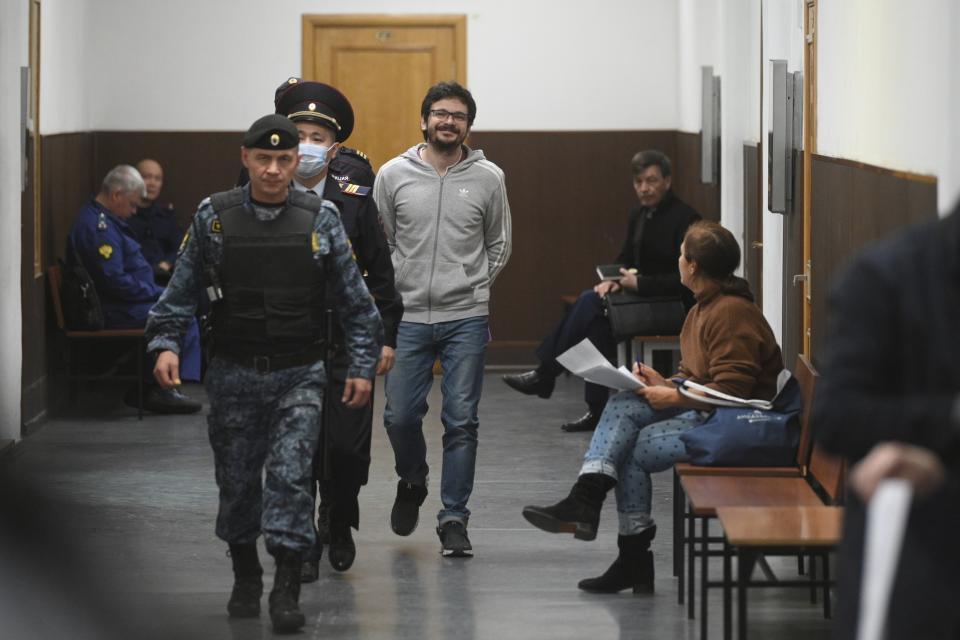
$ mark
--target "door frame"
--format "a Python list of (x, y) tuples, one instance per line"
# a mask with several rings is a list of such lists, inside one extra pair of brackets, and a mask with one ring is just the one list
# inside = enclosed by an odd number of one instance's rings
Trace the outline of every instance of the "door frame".
[(812, 157), (817, 151), (817, 40), (816, 36), (817, 18), (817, 0), (804, 0), (804, 63), (803, 86), (803, 219), (803, 300), (802, 335), (801, 352), (811, 359), (812, 341), (812, 257)]
[(303, 14), (302, 19), (302, 60), (301, 73), (304, 80), (323, 80), (317, 78), (313, 54), (315, 43), (314, 35), (316, 27), (351, 27), (366, 28), (378, 26), (411, 27), (449, 27), (453, 28), (456, 63), (455, 73), (457, 81), (467, 87), (466, 63), (467, 43), (467, 19), (465, 15), (448, 14), (410, 15), (370, 14)]

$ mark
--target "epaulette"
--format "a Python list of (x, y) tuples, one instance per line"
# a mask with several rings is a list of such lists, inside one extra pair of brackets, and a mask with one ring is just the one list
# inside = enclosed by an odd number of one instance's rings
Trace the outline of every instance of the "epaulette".
[(338, 152), (338, 155), (343, 154), (348, 156), (352, 156), (358, 158), (362, 161), (368, 166), (371, 166), (368, 156), (360, 150), (344, 146), (341, 146)]
[(353, 195), (360, 197), (369, 195), (372, 187), (358, 185), (353, 183), (337, 180), (342, 193)]
[(330, 175), (339, 183), (352, 183), (362, 186), (373, 186), (375, 175), (368, 159), (364, 154), (351, 148), (341, 147), (337, 155), (330, 163)]

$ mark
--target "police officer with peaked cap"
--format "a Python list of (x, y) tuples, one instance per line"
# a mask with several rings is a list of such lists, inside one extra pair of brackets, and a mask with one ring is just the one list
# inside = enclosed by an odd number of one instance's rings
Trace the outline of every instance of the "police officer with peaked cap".
[(325, 303), (335, 301), (350, 362), (340, 400), (351, 410), (368, 404), (382, 341), (381, 320), (356, 264), (334, 205), (289, 187), (298, 163), (299, 134), (291, 120), (273, 113), (256, 121), (244, 136), (240, 159), (251, 175), (249, 184), (204, 199), (183, 240), (171, 282), (152, 311), (147, 326), (148, 349), (158, 354), (154, 374), (161, 386), (172, 387), (178, 379), (178, 339), (193, 316), (199, 298), (205, 291), (212, 301), (212, 359), (204, 378), (210, 401), (208, 423), (220, 500), (215, 534), (229, 544), (235, 579), (227, 609), (234, 618), (259, 616), (263, 583), (256, 542), (261, 533), (278, 566), (268, 606), (275, 631), (299, 630), (305, 621), (298, 604), (302, 554), (314, 547), (313, 503), (308, 490), (313, 481), (313, 460), (318, 444), (326, 373), (323, 361), (323, 311)]
[[(377, 373), (382, 375), (392, 367), (398, 326), (403, 312), (402, 301), (394, 286), (394, 270), (376, 204), (370, 194), (374, 173), (365, 155), (341, 145), (354, 129), (354, 115), (350, 103), (342, 93), (330, 85), (290, 78), (277, 89), (275, 96), (276, 113), (287, 115), (296, 124), (300, 139), (300, 163), (294, 177), (293, 188), (302, 191), (312, 190), (336, 204), (361, 271), (383, 319), (385, 338)], [(350, 530), (359, 526), (358, 493), (368, 478), (373, 413), (372, 404), (354, 410), (337, 401), (350, 362), (338, 330), (335, 334), (336, 349), (331, 370), (332, 393), (328, 399), (329, 413), (324, 417), (328, 435), (322, 440), (331, 450), (318, 452), (315, 469), (321, 497), (318, 513), (318, 544), (314, 553), (308, 555), (304, 563), (302, 578), (305, 582), (316, 580), (324, 542), (329, 544), (328, 560), (334, 569), (345, 572), (352, 565), (357, 551)], [(330, 469), (324, 469), (323, 460), (329, 461)]]

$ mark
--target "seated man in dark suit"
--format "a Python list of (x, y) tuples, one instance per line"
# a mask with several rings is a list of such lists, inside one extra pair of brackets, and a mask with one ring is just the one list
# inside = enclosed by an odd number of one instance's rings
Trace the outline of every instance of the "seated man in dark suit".
[(156, 281), (161, 284), (168, 282), (183, 235), (183, 231), (177, 221), (173, 205), (158, 200), (163, 185), (164, 175), (161, 165), (154, 159), (142, 159), (136, 167), (145, 183), (145, 194), (140, 200), (136, 213), (126, 221), (140, 245), (144, 257), (154, 270)]
[[(79, 211), (68, 236), (67, 245), (67, 262), (74, 265), (78, 258), (92, 278), (103, 309), (106, 328), (145, 328), (148, 313), (164, 289), (154, 282), (153, 269), (147, 262), (127, 222), (134, 214), (145, 191), (144, 181), (136, 169), (128, 165), (119, 165), (110, 171), (104, 179), (99, 193)], [(151, 363), (142, 375), (149, 386), (144, 398), (144, 408), (157, 413), (192, 413), (201, 410), (201, 404), (189, 398), (176, 389), (165, 390), (153, 383)], [(198, 327), (195, 322), (184, 340), (180, 369), (183, 380), (200, 381), (200, 344)], [(135, 397), (128, 393), (124, 401), (135, 406)]]
[[(622, 249), (614, 263), (626, 265), (619, 280), (602, 281), (592, 289), (585, 290), (562, 320), (546, 337), (535, 352), (541, 364), (534, 370), (526, 373), (505, 375), (503, 380), (511, 387), (525, 394), (549, 398), (553, 391), (555, 379), (564, 369), (554, 358), (587, 337), (612, 363), (616, 356), (616, 345), (608, 319), (604, 314), (604, 296), (622, 289), (650, 296), (683, 296), (688, 308), (693, 302), (690, 292), (680, 284), (677, 262), (686, 228), (702, 216), (674, 195), (671, 189), (671, 162), (665, 154), (655, 149), (637, 152), (631, 161), (634, 178), (634, 186), (639, 202), (630, 211), (626, 238)], [(588, 411), (583, 417), (561, 426), (564, 431), (590, 431), (595, 428), (609, 394), (608, 388), (586, 382), (585, 395)]]

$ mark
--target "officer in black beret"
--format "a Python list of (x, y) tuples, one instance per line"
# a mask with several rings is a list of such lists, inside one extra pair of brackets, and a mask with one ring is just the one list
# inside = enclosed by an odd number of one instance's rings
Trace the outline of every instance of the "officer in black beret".
[(337, 308), (348, 365), (337, 400), (348, 410), (359, 410), (368, 405), (382, 345), (382, 328), (379, 315), (352, 254), (351, 247), (334, 204), (290, 187), (299, 159), (299, 132), (291, 120), (273, 113), (256, 121), (245, 134), (240, 156), (251, 177), (248, 185), (205, 198), (185, 235), (169, 285), (151, 311), (147, 325), (148, 351), (157, 354), (154, 376), (163, 388), (174, 388), (179, 378), (181, 336), (185, 333), (203, 292), (211, 299), (212, 357), (204, 378), (211, 406), (208, 423), (220, 500), (215, 534), (229, 544), (235, 579), (227, 609), (232, 617), (258, 617), (263, 583), (256, 541), (262, 533), (267, 551), (276, 558), (277, 569), (269, 599), (270, 615), (275, 631), (291, 632), (306, 624), (298, 603), (303, 554), (316, 548), (311, 487), (327, 383), (323, 309), (327, 305)]
[[(336, 205), (368, 288), (373, 295), (384, 324), (385, 340), (377, 370), (378, 375), (387, 372), (394, 363), (397, 331), (403, 311), (402, 301), (394, 286), (394, 270), (376, 204), (370, 195), (374, 174), (366, 156), (341, 145), (354, 129), (354, 112), (348, 100), (338, 89), (326, 84), (290, 78), (277, 89), (275, 96), (276, 112), (290, 118), (298, 128), (300, 143), (300, 162), (293, 181), (294, 190), (315, 192)], [(305, 559), (302, 576), (304, 583), (316, 580), (324, 543), (329, 544), (328, 559), (334, 570), (347, 571), (354, 561), (356, 549), (350, 529), (359, 527), (358, 493), (368, 479), (373, 412), (371, 404), (357, 410), (346, 407), (338, 401), (349, 362), (337, 329), (334, 339), (336, 349), (331, 370), (330, 411), (325, 415), (326, 427), (323, 441), (328, 447), (317, 455), (315, 470), (321, 498), (317, 517), (318, 544), (314, 554)]]

